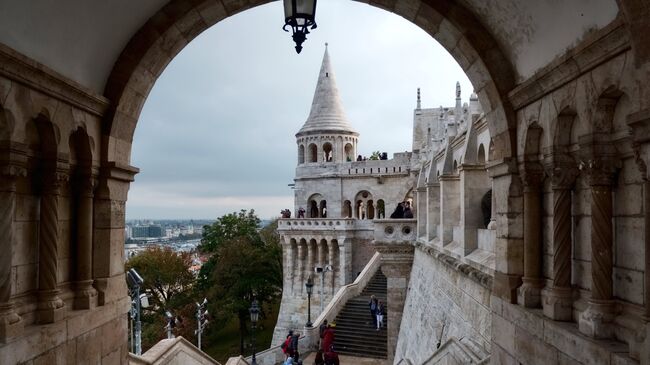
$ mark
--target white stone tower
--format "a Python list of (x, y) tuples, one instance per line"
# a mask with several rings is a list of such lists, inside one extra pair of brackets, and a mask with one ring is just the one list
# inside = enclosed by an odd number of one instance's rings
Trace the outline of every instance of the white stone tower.
[(349, 123), (343, 109), (331, 64), (326, 43), (325, 50), (309, 117), (296, 135), (298, 150), (298, 164), (313, 163), (353, 161), (356, 157), (358, 134)]

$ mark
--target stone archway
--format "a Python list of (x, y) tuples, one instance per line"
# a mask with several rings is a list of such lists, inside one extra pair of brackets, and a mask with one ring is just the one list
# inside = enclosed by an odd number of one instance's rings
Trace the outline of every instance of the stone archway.
[[(131, 144), (140, 113), (145, 101), (155, 82), (167, 65), (186, 45), (207, 28), (228, 17), (250, 8), (267, 3), (269, 0), (253, 0), (244, 2), (172, 0), (145, 23), (129, 42), (116, 62), (106, 85), (105, 94), (112, 102), (105, 119), (103, 130), (102, 160), (128, 165), (130, 161)], [(514, 114), (506, 94), (516, 85), (512, 66), (495, 41), (472, 13), (461, 5), (431, 0), (416, 0), (405, 6), (401, 1), (379, 7), (403, 17), (420, 27), (447, 49), (468, 76), (474, 87), (487, 116), (490, 132), (496, 142), (497, 158), (516, 156), (516, 124)]]

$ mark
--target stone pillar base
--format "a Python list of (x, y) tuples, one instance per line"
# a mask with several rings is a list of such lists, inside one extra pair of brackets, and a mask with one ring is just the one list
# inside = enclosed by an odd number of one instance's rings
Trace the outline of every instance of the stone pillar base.
[(573, 309), (572, 288), (557, 288), (546, 288), (542, 290), (542, 306), (544, 315), (552, 320), (563, 321), (569, 321), (572, 319)]
[(36, 320), (38, 324), (44, 324), (53, 323), (62, 320), (65, 316), (65, 310), (63, 301), (58, 296), (58, 290), (52, 290), (50, 291), (43, 291), (39, 292), (39, 301), (36, 314)]
[(541, 289), (543, 286), (543, 280), (536, 278), (530, 278), (524, 277), (522, 286), (517, 289), (517, 303), (527, 308), (537, 308), (541, 307)]
[(637, 342), (639, 361), (640, 365), (650, 365), (650, 322), (645, 322), (644, 330), (637, 339), (638, 343)]
[(74, 305), (74, 309), (91, 309), (95, 307), (97, 303), (97, 297), (98, 293), (92, 286), (92, 280), (75, 283), (77, 288), (75, 292)]
[(5, 304), (0, 306), (0, 343), (7, 343), (14, 339), (19, 337), (22, 335), (24, 327), (24, 322), (20, 316), (13, 311), (13, 304)]
[(590, 300), (587, 308), (581, 315), (578, 322), (579, 331), (584, 334), (593, 338), (602, 339), (611, 338), (613, 334), (612, 322), (614, 318), (614, 305), (613, 301), (607, 300), (602, 301)]

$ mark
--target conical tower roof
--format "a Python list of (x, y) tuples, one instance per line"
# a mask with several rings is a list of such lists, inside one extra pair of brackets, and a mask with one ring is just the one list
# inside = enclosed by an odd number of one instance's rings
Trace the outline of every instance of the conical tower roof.
[(324, 55), (315, 92), (309, 117), (296, 136), (307, 134), (314, 134), (320, 132), (344, 132), (359, 135), (350, 125), (344, 112), (335, 80), (326, 44)]

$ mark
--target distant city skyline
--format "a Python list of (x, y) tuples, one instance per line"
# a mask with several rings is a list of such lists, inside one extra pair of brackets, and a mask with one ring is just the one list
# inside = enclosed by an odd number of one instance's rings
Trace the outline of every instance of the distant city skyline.
[[(279, 216), (281, 208), (293, 209), (293, 192), (287, 185), (292, 183), (297, 160), (295, 135), (308, 116), (325, 42), (328, 42), (336, 80), (349, 121), (360, 134), (359, 153), (369, 156), (375, 150), (392, 153), (411, 150), (412, 118), (418, 86), (422, 91), (422, 107), (453, 106), (456, 80), (461, 82), (464, 103), (472, 91), (469, 80), (453, 59), (433, 38), (405, 19), (366, 4), (339, 0), (318, 3), (317, 17), (318, 27), (309, 34), (301, 55), (295, 54), (290, 34), (282, 31), (282, 3), (275, 2), (254, 8), (224, 20), (197, 37), (171, 63), (159, 78), (145, 103), (133, 141), (132, 164), (141, 169), (130, 189), (127, 205), (127, 219), (215, 219), (227, 213), (253, 209), (262, 220)], [(354, 31), (350, 30), (345, 24), (355, 24)]]

